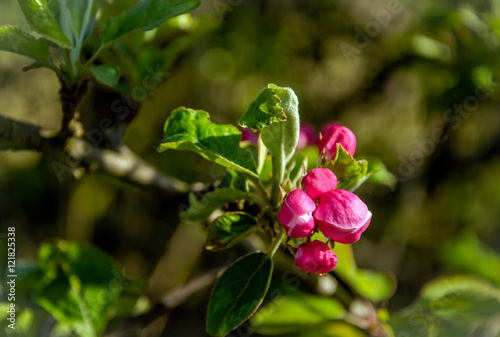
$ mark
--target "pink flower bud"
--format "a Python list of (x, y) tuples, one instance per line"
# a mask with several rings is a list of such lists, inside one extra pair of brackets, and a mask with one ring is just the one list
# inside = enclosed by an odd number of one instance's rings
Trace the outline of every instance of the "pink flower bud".
[(338, 183), (337, 179), (335, 175), (330, 169), (324, 168), (315, 168), (310, 171), (302, 180), (302, 186), (310, 197), (313, 199), (319, 198), (322, 194), (326, 193), (335, 189)]
[(366, 229), (369, 226), (372, 214), (360, 198), (351, 192), (343, 190), (334, 190), (324, 194), (320, 198), (319, 204), (313, 215), (317, 222), (320, 229), (325, 236), (332, 240), (347, 244), (358, 241), (361, 235)]
[(312, 213), (316, 208), (315, 202), (303, 191), (300, 189), (295, 189), (287, 195), (278, 216), (279, 221), (285, 229), (288, 236), (294, 238), (300, 238), (309, 236), (315, 227), (315, 222)]
[(336, 255), (329, 247), (326, 243), (316, 240), (310, 242), (306, 242), (298, 246), (296, 256), (295, 265), (307, 273), (325, 274), (333, 270), (337, 264), (338, 260)]
[(349, 154), (354, 155), (356, 147), (356, 138), (352, 131), (345, 127), (341, 126), (334, 125), (326, 129), (324, 133), (323, 133), (319, 143), (319, 153), (321, 154), (324, 152), (327, 160), (334, 160), (337, 152), (337, 145), (339, 142), (342, 146)]
[(252, 129), (246, 128), (239, 128), (242, 134), (241, 142), (242, 141), (248, 141), (256, 145), (257, 145), (258, 141), (258, 133), (251, 130)]
[(318, 145), (319, 141), (319, 138), (314, 126), (308, 123), (301, 123), (300, 129), (299, 140), (296, 149), (298, 150), (305, 147), (309, 145)]

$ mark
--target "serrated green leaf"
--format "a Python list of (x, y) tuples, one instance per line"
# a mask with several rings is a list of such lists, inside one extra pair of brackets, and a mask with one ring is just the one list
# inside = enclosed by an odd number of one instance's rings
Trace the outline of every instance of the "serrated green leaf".
[(59, 1), (55, 0), (17, 0), (31, 28), (53, 42), (64, 48), (71, 48), (71, 43), (70, 41), (60, 28), (59, 21), (60, 10), (59, 5)]
[(257, 310), (268, 290), (272, 274), (273, 266), (272, 260), (267, 258), (266, 254), (261, 252), (256, 252), (245, 256), (236, 261), (232, 266), (227, 269), (214, 286), (208, 307), (207, 318), (207, 333), (213, 336), (221, 337), (224, 336), (244, 322)]
[(216, 219), (208, 226), (206, 240), (206, 249), (213, 251), (217, 251), (229, 248), (241, 242), (254, 232), (259, 228), (257, 221), (253, 216), (243, 212), (227, 212)]
[(280, 104), (282, 101), (279, 95), (284, 95), (285, 89), (270, 83), (250, 105), (247, 111), (239, 121), (238, 123), (242, 126), (248, 128), (258, 131), (274, 123), (286, 121), (288, 119), (283, 108)]
[(251, 128), (255, 130), (261, 130), (261, 139), (273, 157), (277, 159), (283, 157), (283, 166), (287, 163), (294, 154), (299, 139), (300, 129), (300, 121), (298, 111), (298, 100), (293, 90), (287, 87), (279, 87), (273, 84), (269, 84), (261, 93), (254, 102), (252, 102), (246, 114), (240, 119), (239, 124), (242, 126)]
[(164, 131), (164, 139), (159, 148), (160, 152), (170, 149), (187, 150), (195, 152), (201, 155), (205, 158), (225, 167), (246, 173), (254, 177), (258, 177), (256, 173), (256, 155), (254, 147), (240, 148), (241, 133), (235, 126), (229, 125), (222, 125), (211, 123), (209, 113), (202, 110), (196, 110), (180, 107), (172, 112), (172, 115), (166, 120)]
[(229, 188), (219, 188), (204, 195), (200, 201), (196, 200), (195, 194), (190, 194), (190, 207), (185, 211), (181, 213), (182, 219), (189, 221), (205, 221), (213, 211), (220, 208), (228, 203), (241, 200), (257, 201), (255, 197), (251, 194), (237, 189)]
[(339, 301), (333, 298), (307, 294), (299, 292), (294, 292), (274, 299), (267, 305), (262, 307), (254, 316), (251, 321), (252, 328), (259, 334), (283, 334), (319, 324), (325, 322), (337, 319), (342, 319), (345, 314), (345, 309)]
[(103, 43), (107, 43), (112, 41), (135, 29), (149, 30), (154, 28), (170, 17), (172, 17), (192, 10), (199, 6), (200, 0), (145, 0), (123, 11), (116, 17), (110, 19), (102, 35)]
[(320, 166), (332, 170), (335, 174), (339, 182), (337, 188), (352, 191), (356, 190), (367, 178), (368, 161), (364, 160), (355, 160), (339, 143), (336, 156), (334, 160)]
[(118, 70), (115, 66), (111, 65), (100, 65), (98, 66), (93, 66), (89, 67), (95, 79), (100, 83), (114, 88), (117, 86), (120, 74)]
[(37, 39), (13, 26), (6, 25), (4, 26), (0, 26), (0, 50), (2, 50), (26, 56), (45, 63), (51, 63), (49, 51), (49, 45), (47, 41), (42, 39)]

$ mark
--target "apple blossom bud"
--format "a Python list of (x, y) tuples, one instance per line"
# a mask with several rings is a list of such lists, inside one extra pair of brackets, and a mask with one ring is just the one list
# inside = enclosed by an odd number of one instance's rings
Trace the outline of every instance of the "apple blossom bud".
[(280, 212), (278, 216), (279, 221), (285, 229), (288, 236), (294, 238), (300, 238), (309, 236), (315, 228), (315, 222), (312, 213), (316, 208), (316, 204), (305, 192), (300, 189), (295, 189), (287, 195), (284, 201)]
[(366, 229), (369, 226), (372, 214), (362, 200), (354, 194), (348, 191), (339, 189), (328, 192), (322, 195), (317, 208), (313, 215), (317, 222), (319, 228), (326, 237), (332, 240), (347, 244), (358, 241), (361, 235)]
[(258, 133), (251, 130), (252, 129), (246, 128), (239, 128), (240, 132), (241, 130), (242, 136), (241, 141), (247, 141), (255, 145), (257, 145), (258, 141)]
[(335, 189), (338, 183), (338, 181), (334, 173), (330, 169), (324, 168), (315, 168), (310, 171), (302, 180), (302, 186), (305, 190), (308, 195), (313, 199), (319, 198), (322, 194), (326, 193)]
[(312, 145), (318, 145), (319, 141), (318, 133), (316, 131), (313, 125), (312, 125), (308, 123), (301, 123), (300, 128), (299, 140), (296, 149), (298, 150), (307, 146)]
[(320, 156), (323, 152), (327, 160), (334, 160), (336, 156), (337, 150), (337, 145), (339, 142), (342, 146), (349, 154), (354, 155), (356, 147), (356, 138), (352, 131), (345, 127), (341, 126), (334, 125), (327, 129), (326, 129), (320, 140), (319, 145), (319, 150)]
[(307, 273), (325, 274), (333, 270), (337, 264), (338, 260), (336, 255), (326, 243), (316, 240), (303, 243), (297, 247), (295, 265)]

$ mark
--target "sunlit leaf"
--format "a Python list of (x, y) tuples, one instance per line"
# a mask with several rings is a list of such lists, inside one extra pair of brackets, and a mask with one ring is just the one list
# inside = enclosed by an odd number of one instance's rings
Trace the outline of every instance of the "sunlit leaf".
[(340, 319), (344, 317), (345, 309), (339, 301), (333, 298), (307, 294), (298, 291), (275, 298), (259, 310), (251, 320), (251, 325), (257, 333), (266, 334), (282, 334), (312, 326), (335, 319)]
[(62, 47), (69, 48), (71, 47), (71, 42), (63, 32), (61, 29), (59, 22), (60, 9), (58, 0), (18, 0), (19, 5), (32, 29), (43, 36)]
[(358, 188), (367, 178), (368, 163), (364, 160), (355, 160), (340, 144), (337, 148), (337, 153), (335, 159), (321, 166), (331, 169), (335, 174), (339, 182), (337, 188), (352, 191)]
[(256, 170), (256, 158), (255, 147), (240, 148), (241, 133), (235, 126), (229, 125), (220, 125), (211, 122), (209, 114), (205, 111), (189, 109), (181, 107), (172, 112), (172, 115), (167, 119), (164, 130), (164, 139), (159, 148), (160, 152), (168, 149), (187, 150), (195, 152), (201, 155), (205, 158), (228, 168), (244, 172), (252, 176), (257, 177)]
[(123, 11), (116, 17), (110, 19), (102, 34), (103, 44), (114, 40), (135, 29), (149, 30), (154, 28), (170, 17), (194, 10), (199, 4), (200, 0), (145, 0)]
[(22, 55), (47, 63), (51, 63), (49, 51), (49, 45), (47, 41), (43, 39), (37, 39), (30, 35), (25, 33), (13, 26), (6, 25), (4, 26), (0, 26), (0, 50), (2, 50)]

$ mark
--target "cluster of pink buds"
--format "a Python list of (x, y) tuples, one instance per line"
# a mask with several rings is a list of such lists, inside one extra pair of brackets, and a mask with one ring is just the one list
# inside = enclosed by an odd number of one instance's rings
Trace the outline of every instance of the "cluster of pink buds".
[[(369, 225), (372, 214), (360, 198), (351, 192), (336, 188), (338, 183), (337, 178), (331, 170), (326, 168), (317, 168), (311, 170), (302, 180), (303, 189), (295, 189), (286, 196), (279, 214), (278, 219), (290, 238), (303, 238), (310, 237), (315, 231), (320, 230), (326, 238), (341, 243), (348, 244), (356, 242)], [(334, 269), (337, 263), (337, 258), (328, 245), (318, 240), (304, 242), (298, 246), (296, 256), (296, 265), (307, 273), (324, 274)], [(329, 128), (320, 142), (320, 152), (330, 160), (334, 158), (339, 142), (349, 153), (354, 154), (356, 140), (352, 132), (345, 127), (334, 125)]]

